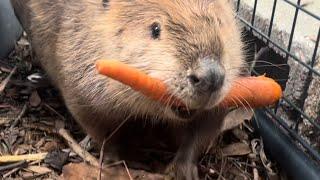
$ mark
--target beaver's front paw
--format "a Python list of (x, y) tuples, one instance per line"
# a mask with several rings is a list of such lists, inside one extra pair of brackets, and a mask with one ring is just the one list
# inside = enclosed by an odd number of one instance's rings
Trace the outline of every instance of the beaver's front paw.
[(192, 163), (171, 163), (167, 169), (166, 170), (167, 177), (166, 180), (199, 180), (198, 170), (196, 164)]

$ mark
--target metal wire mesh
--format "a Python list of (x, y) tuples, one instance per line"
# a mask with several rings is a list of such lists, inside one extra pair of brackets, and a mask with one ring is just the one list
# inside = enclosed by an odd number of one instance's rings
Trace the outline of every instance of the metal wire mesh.
[[(283, 131), (283, 133), (289, 136), (314, 160), (319, 163), (320, 159), (319, 149), (311, 144), (310, 140), (304, 137), (299, 131), (297, 127), (299, 123), (304, 123), (304, 121), (308, 121), (315, 134), (320, 134), (320, 111), (317, 117), (312, 117), (307, 113), (305, 112), (304, 105), (308, 96), (308, 89), (313, 79), (320, 78), (320, 68), (315, 68), (316, 64), (319, 63), (319, 55), (320, 27), (320, 16), (306, 9), (304, 4), (301, 3), (301, 0), (273, 0), (272, 4), (269, 8), (271, 16), (266, 19), (270, 22), (263, 21), (266, 26), (264, 29), (256, 25), (257, 16), (257, 8), (261, 1), (255, 0), (234, 0), (237, 12), (237, 18), (245, 25), (246, 29), (256, 37), (265, 42), (266, 46), (271, 47), (276, 50), (277, 53), (282, 54), (283, 59), (283, 63), (288, 63), (288, 59), (298, 64), (301, 68), (305, 68), (307, 76), (305, 84), (304, 94), (300, 100), (301, 103), (293, 102), (291, 98), (285, 95), (274, 109), (270, 109), (266, 108), (265, 111)], [(297, 27), (297, 21), (302, 12), (303, 13), (317, 23), (316, 26), (315, 38), (313, 40), (314, 45), (309, 58), (298, 56), (292, 49), (293, 42)], [(294, 10), (293, 20), (285, 19), (286, 21), (290, 21), (291, 27), (287, 34), (288, 34), (288, 43), (285, 45), (278, 42), (272, 35), (274, 28), (277, 24), (275, 24), (275, 16), (279, 3), (284, 3)], [(295, 119), (288, 119), (291, 117), (282, 116), (278, 109), (285, 111), (292, 111), (296, 114)], [(242, 5), (245, 1), (246, 4), (251, 3), (250, 10), (250, 14), (241, 12)], [(288, 123), (290, 121), (295, 121), (296, 125), (294, 127)], [(286, 12), (280, 12), (285, 14)], [(314, 101), (319, 103), (320, 101)], [(320, 98), (319, 96), (315, 98)], [(286, 105), (286, 107), (282, 106)]]

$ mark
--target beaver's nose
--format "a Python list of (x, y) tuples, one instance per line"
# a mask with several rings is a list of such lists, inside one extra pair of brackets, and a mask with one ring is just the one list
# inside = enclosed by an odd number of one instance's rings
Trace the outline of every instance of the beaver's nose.
[(220, 89), (223, 85), (223, 84), (225, 77), (225, 70), (221, 63), (208, 57), (200, 60), (199, 61), (198, 65), (193, 72), (189, 75), (188, 76), (190, 83), (194, 86), (196, 90), (201, 92), (204, 93), (211, 93)]

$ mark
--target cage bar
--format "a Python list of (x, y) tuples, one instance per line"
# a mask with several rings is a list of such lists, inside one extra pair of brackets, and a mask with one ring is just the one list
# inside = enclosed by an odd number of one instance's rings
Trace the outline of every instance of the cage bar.
[[(291, 99), (285, 96), (279, 101), (278, 105), (282, 111), (292, 111), (297, 115), (294, 120), (296, 124), (304, 122), (308, 122), (313, 129), (313, 131), (320, 133), (320, 114), (315, 117), (304, 111), (304, 104), (309, 94), (309, 87), (316, 77), (320, 77), (320, 66), (318, 65), (320, 57), (319, 53), (320, 37), (320, 12), (316, 14), (304, 6), (301, 5), (303, 1), (299, 0), (294, 1), (286, 0), (275, 0), (270, 4), (271, 16), (262, 18), (263, 22), (266, 18), (268, 19), (267, 24), (260, 25), (261, 16), (258, 19), (259, 13), (258, 8), (261, 1), (255, 0), (247, 1), (233, 0), (236, 3), (237, 15), (238, 20), (243, 23), (249, 33), (262, 42), (276, 53), (279, 53), (283, 58), (283, 62), (296, 62), (298, 67), (304, 68), (307, 70), (300, 73), (306, 73), (307, 77), (304, 83), (304, 87), (301, 98), (302, 104), (292, 102)], [(276, 105), (276, 108), (266, 108), (262, 109), (257, 117), (263, 118), (262, 122), (268, 118), (271, 124), (263, 123), (261, 123), (266, 125), (266, 129), (270, 128), (272, 123), (279, 131), (277, 136), (285, 139), (289, 138), (291, 142), (286, 142), (282, 139), (274, 143), (280, 143), (294, 149), (291, 150), (298, 153), (291, 153), (284, 145), (282, 150), (286, 150), (289, 155), (290, 153), (290, 158), (295, 158), (295, 160), (290, 159), (289, 161), (293, 163), (298, 163), (298, 165), (287, 165), (291, 167), (297, 167), (303, 169), (295, 174), (300, 177), (305, 173), (306, 177), (320, 177), (315, 175), (319, 175), (320, 171), (319, 167), (320, 163), (320, 150), (312, 146), (309, 141), (306, 141), (305, 137), (288, 124), (287, 123), (288, 118), (293, 118), (288, 116), (281, 116), (276, 110), (278, 109)], [(297, 43), (295, 37), (298, 33), (297, 28), (298, 20), (301, 16), (307, 16), (318, 23), (315, 29), (314, 35), (315, 33), (314, 45), (308, 49), (308, 58), (304, 58), (299, 55), (295, 55), (296, 43)], [(284, 5), (280, 6), (279, 3), (283, 3), (294, 10), (293, 19), (288, 29), (287, 35), (282, 41), (286, 40), (287, 45), (279, 44), (273, 37), (274, 33), (278, 31), (275, 17), (277, 12)], [(310, 166), (311, 170), (305, 167), (302, 167), (306, 165), (305, 159), (316, 164), (316, 166)], [(248, 18), (248, 9), (245, 9), (245, 13), (241, 15), (243, 8), (250, 8), (250, 13)], [(259, 127), (257, 131), (267, 133), (263, 127)], [(273, 144), (268, 138), (267, 142), (268, 146), (277, 145)], [(272, 134), (267, 135), (265, 134), (261, 136), (272, 138)], [(250, 6), (244, 4), (251, 2)], [(253, 69), (252, 74), (256, 73)], [(265, 114), (263, 116), (261, 112)]]
[(268, 32), (268, 37), (270, 38), (272, 31), (273, 24), (276, 8), (277, 4), (277, 0), (274, 0), (272, 11), (270, 22)]

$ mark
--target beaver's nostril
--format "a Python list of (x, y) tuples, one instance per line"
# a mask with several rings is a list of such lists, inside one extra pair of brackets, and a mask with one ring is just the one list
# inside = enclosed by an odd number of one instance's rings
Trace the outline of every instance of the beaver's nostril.
[(189, 75), (188, 78), (192, 85), (196, 85), (200, 84), (200, 80), (196, 75), (192, 74), (193, 75)]
[(223, 66), (217, 61), (213, 61), (209, 59), (204, 59), (199, 63), (199, 67), (198, 67), (192, 71), (195, 71), (193, 72), (187, 76), (188, 79), (196, 91), (203, 93), (210, 94), (214, 92), (220, 90), (223, 85), (225, 78), (225, 71)]

